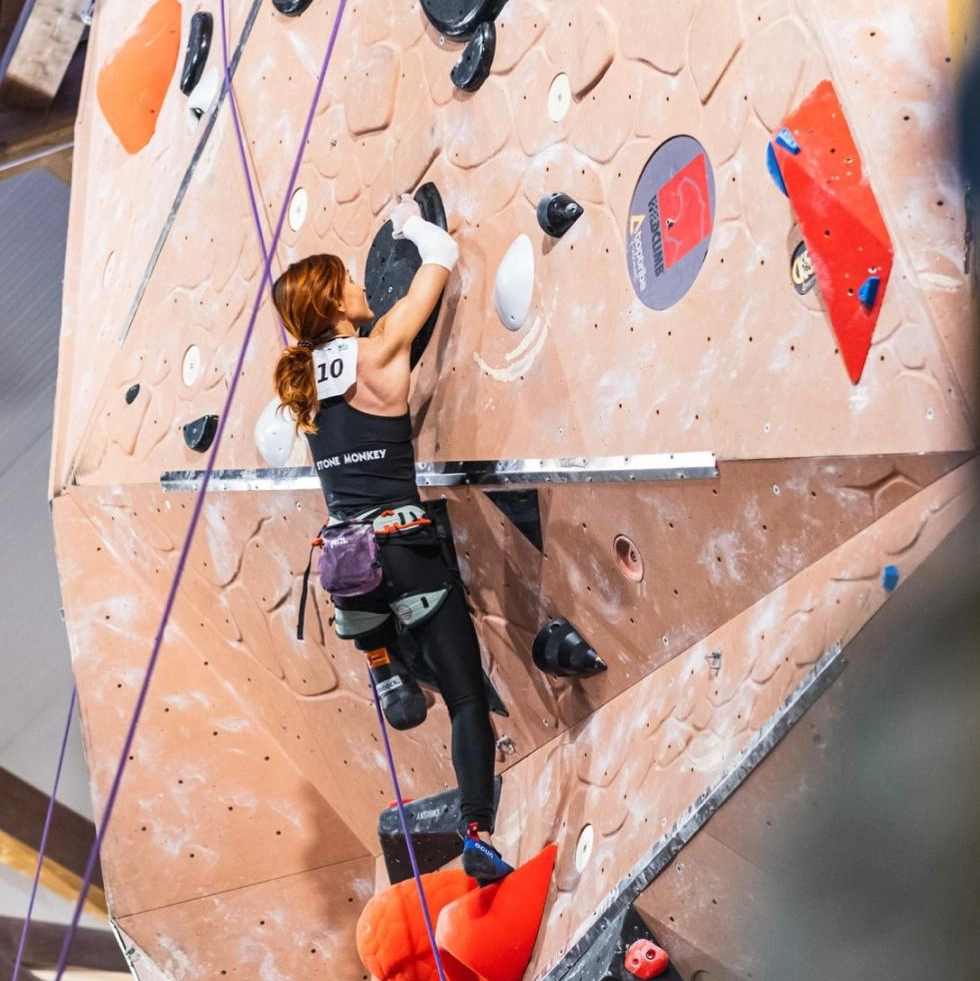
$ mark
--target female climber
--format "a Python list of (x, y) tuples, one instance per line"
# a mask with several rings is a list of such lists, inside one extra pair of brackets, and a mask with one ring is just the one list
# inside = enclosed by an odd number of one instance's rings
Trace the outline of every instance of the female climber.
[(274, 377), (280, 401), (307, 436), (331, 518), (324, 530), (321, 578), (333, 594), (336, 633), (366, 653), (386, 718), (397, 729), (411, 728), (425, 719), (427, 705), (416, 678), (437, 685), (452, 719), (451, 756), (458, 784), (464, 833), (463, 869), (483, 886), (513, 871), (492, 846), (494, 741), (478, 643), (458, 575), (452, 569), (417, 489), (408, 402), (411, 344), (435, 308), (458, 258), (458, 248), (448, 233), (422, 218), (417, 204), (405, 194), (391, 212), (393, 235), (414, 242), (422, 260), (406, 294), (362, 338), (358, 327), (374, 319), (365, 294), (336, 255), (313, 255), (289, 266), (273, 285), (273, 300), (284, 327), (296, 341), (279, 356)]

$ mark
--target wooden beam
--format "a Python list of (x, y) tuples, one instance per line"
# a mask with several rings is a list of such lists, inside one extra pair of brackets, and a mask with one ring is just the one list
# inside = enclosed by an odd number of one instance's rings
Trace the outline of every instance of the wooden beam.
[(0, 83), (0, 98), (9, 105), (41, 108), (49, 105), (56, 95), (85, 30), (79, 15), (80, 7), (78, 0), (34, 0), (33, 8), (10, 59), (6, 76)]
[(82, 44), (75, 53), (56, 98), (45, 110), (29, 110), (0, 106), (0, 179), (37, 167), (44, 167), (66, 182), (70, 182), (75, 120), (83, 76), (86, 44)]
[[(0, 768), (0, 862), (32, 878), (35, 873), (40, 842), (48, 806), (48, 797), (10, 772)], [(54, 809), (40, 881), (47, 888), (70, 901), (77, 901), (90, 851), (95, 838), (95, 829), (93, 823), (57, 802)], [(85, 906), (86, 911), (98, 915), (106, 915), (107, 909), (100, 869), (97, 864)]]
[[(74, 126), (70, 123), (64, 125), (56, 126), (36, 136), (23, 138), (6, 147), (0, 142), (0, 180), (37, 167), (61, 167), (60, 171), (55, 171), (61, 179), (70, 180), (71, 166), (71, 159), (74, 143)], [(5, 117), (0, 111), (0, 125)]]
[[(107, 930), (80, 927), (76, 929), (70, 945), (67, 964), (72, 967), (95, 971), (126, 972), (127, 968), (125, 959), (113, 934)], [(61, 950), (68, 926), (34, 919), (29, 926), (23, 956), (23, 963), (28, 969), (42, 970), (56, 966), (61, 956)], [(24, 922), (17, 918), (0, 916), (0, 967), (15, 961)], [(10, 976), (5, 970), (4, 977)]]
[(11, 37), (17, 21), (23, 8), (25, 0), (0, 0), (0, 55), (4, 52)]

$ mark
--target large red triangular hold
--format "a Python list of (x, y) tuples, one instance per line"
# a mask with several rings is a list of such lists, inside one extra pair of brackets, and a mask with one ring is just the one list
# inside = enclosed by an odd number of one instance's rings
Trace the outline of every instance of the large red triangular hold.
[(543, 915), (558, 846), (552, 844), (501, 881), (468, 893), (445, 906), (439, 916), (436, 928), (436, 939), (449, 981), (520, 981), (530, 960)]
[(786, 190), (795, 211), (817, 279), (850, 379), (856, 384), (862, 375), (892, 265), (893, 253), (889, 235), (875, 197), (862, 168), (861, 160), (832, 83), (828, 79), (819, 84), (773, 135), (773, 147)]

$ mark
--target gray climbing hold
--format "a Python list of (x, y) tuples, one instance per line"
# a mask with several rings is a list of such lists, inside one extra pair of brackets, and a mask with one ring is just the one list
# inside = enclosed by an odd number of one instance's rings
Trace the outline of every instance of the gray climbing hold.
[(205, 415), (185, 425), (182, 429), (184, 441), (189, 448), (197, 452), (204, 453), (210, 448), (217, 430), (219, 417), (215, 415)]
[(532, 657), (536, 666), (545, 673), (561, 677), (588, 677), (607, 670), (607, 665), (583, 638), (572, 624), (565, 617), (559, 617), (545, 625), (539, 632), (532, 645)]
[(281, 13), (287, 16), (300, 16), (311, 4), (313, 0), (272, 0), (274, 7)]
[(209, 54), (213, 29), (213, 18), (210, 13), (201, 11), (194, 14), (191, 19), (180, 86), (181, 92), (186, 95), (190, 94), (200, 80)]
[(443, 34), (451, 38), (467, 38), (475, 32), (478, 26), (495, 19), (506, 4), (507, 0), (420, 0), (423, 10), (433, 26)]
[(562, 237), (583, 213), (583, 208), (569, 196), (560, 192), (553, 192), (541, 199), (537, 206), (537, 219), (542, 230), (552, 237)]
[(132, 404), (138, 395), (140, 390), (140, 384), (136, 383), (126, 390), (125, 399), (127, 405)]
[[(376, 234), (369, 250), (364, 277), (365, 288), (368, 301), (377, 319), (385, 314), (405, 295), (421, 263), (417, 248), (407, 239), (393, 239), (391, 221), (386, 221)], [(422, 217), (445, 230), (447, 226), (445, 209), (436, 185), (428, 182), (417, 189), (413, 196), (419, 206)], [(432, 335), (441, 307), (441, 299), (413, 341), (410, 353), (410, 362), (412, 369), (418, 363)], [(362, 336), (368, 335), (373, 327), (373, 322), (362, 327)]]
[(485, 22), (479, 26), (451, 71), (451, 80), (456, 87), (464, 91), (471, 92), (477, 91), (489, 76), (495, 52), (496, 38), (495, 28), (493, 22)]

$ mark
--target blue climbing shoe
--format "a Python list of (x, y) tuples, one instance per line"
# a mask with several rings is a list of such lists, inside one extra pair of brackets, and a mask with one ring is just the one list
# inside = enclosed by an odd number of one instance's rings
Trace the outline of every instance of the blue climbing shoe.
[(496, 849), (482, 841), (478, 836), (478, 825), (473, 822), (469, 824), (463, 848), (462, 863), (464, 872), (476, 881), (482, 887), (502, 879), (513, 872), (513, 868), (504, 861)]

